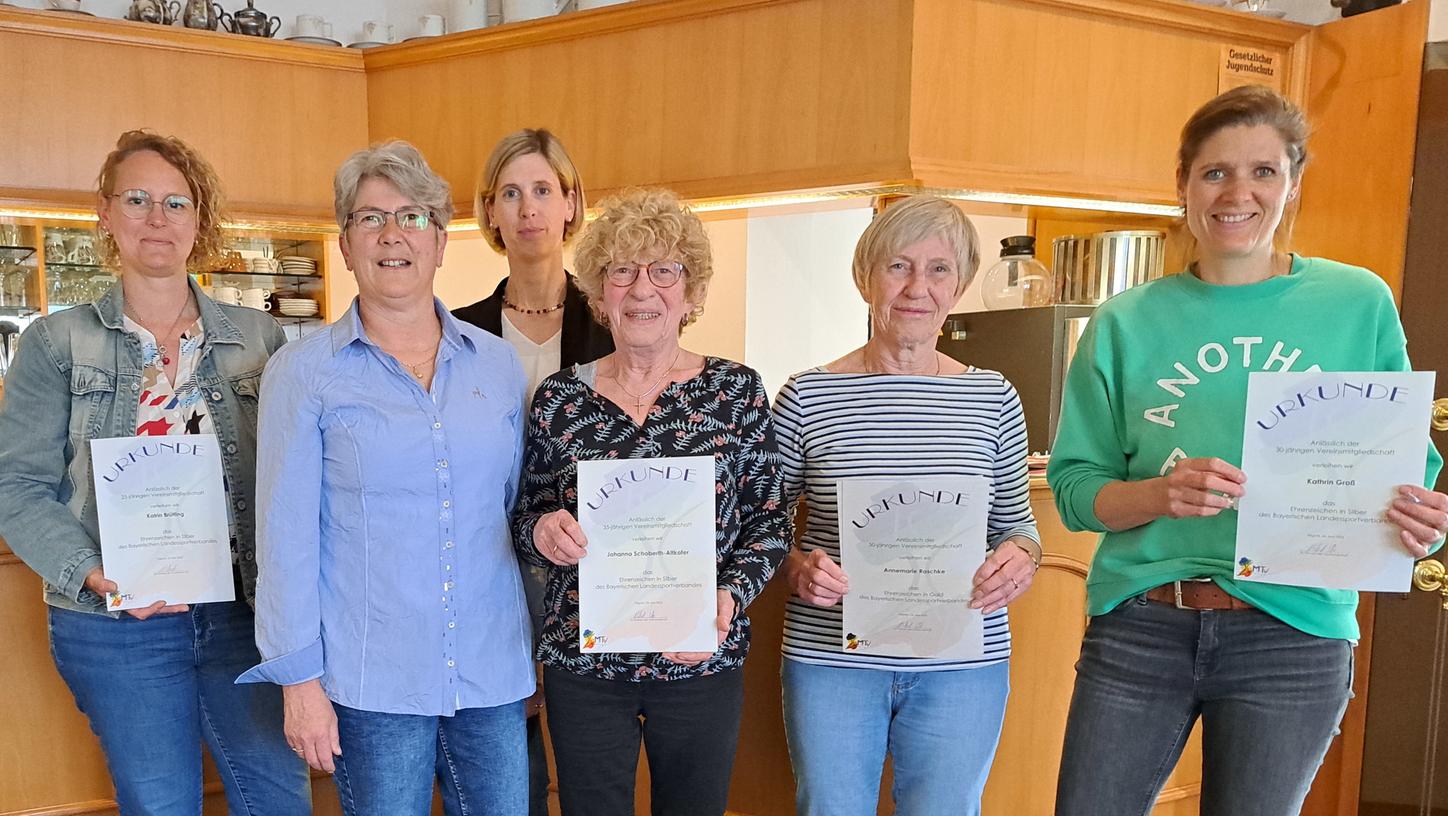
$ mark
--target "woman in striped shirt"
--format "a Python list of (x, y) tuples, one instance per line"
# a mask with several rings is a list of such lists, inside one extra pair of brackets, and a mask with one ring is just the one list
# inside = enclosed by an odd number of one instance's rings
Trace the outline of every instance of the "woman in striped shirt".
[[(1000, 734), (1008, 688), (1009, 634), (1005, 607), (1029, 588), (1041, 554), (1029, 500), (1026, 432), (1021, 405), (1013, 386), (999, 373), (963, 365), (934, 349), (940, 327), (979, 266), (978, 237), (969, 220), (949, 201), (919, 195), (891, 205), (863, 232), (852, 265), (856, 285), (870, 306), (872, 332), (868, 343), (837, 361), (794, 375), (781, 391), (773, 409), (789, 502), (803, 494), (808, 515), (799, 545), (789, 555), (782, 570), (793, 594), (786, 612), (782, 679), (786, 728), (797, 785), (797, 810), (800, 816), (874, 814), (885, 755), (893, 755), (896, 814), (976, 813)], [(843, 605), (850, 590), (849, 577), (839, 564), (838, 490), (841, 480), (858, 478), (955, 479), (978, 478), (988, 484), (986, 559), (974, 578), (970, 606), (983, 614), (984, 651), (977, 659), (899, 657), (846, 651), (842, 646)]]

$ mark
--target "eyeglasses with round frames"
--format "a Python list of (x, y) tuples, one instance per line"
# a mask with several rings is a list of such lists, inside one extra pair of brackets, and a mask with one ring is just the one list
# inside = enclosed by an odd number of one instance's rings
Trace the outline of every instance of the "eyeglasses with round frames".
[(611, 284), (622, 287), (631, 286), (637, 279), (641, 271), (647, 270), (648, 280), (658, 288), (668, 288), (678, 283), (686, 268), (679, 262), (658, 260), (645, 265), (628, 263), (614, 263), (604, 269), (605, 276)]
[(424, 207), (404, 207), (393, 211), (386, 211), (375, 209), (362, 209), (348, 214), (348, 222), (365, 232), (379, 232), (384, 228), (390, 216), (400, 229), (407, 232), (419, 232), (427, 230), (435, 221), (433, 214)]
[(185, 224), (193, 222), (196, 216), (196, 206), (189, 197), (178, 194), (167, 195), (157, 203), (146, 190), (133, 189), (107, 195), (107, 198), (120, 200), (120, 208), (123, 215), (134, 220), (147, 218), (155, 205), (159, 203), (166, 220), (176, 224)]

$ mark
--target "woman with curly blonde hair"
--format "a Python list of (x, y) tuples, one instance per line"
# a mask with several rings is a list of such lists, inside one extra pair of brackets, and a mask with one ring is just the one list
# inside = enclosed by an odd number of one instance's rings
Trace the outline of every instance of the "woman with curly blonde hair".
[[(256, 585), (254, 498), (258, 385), (265, 362), (285, 340), (278, 324), (262, 311), (212, 302), (189, 277), (222, 249), (220, 184), (208, 163), (181, 139), (134, 130), (122, 135), (99, 173), (97, 200), (101, 254), (121, 278), (101, 299), (35, 321), (6, 380), (5, 400), (0, 406), (0, 531), (14, 552), (44, 579), (53, 659), (104, 749), (121, 814), (193, 816), (201, 811), (201, 742), (206, 743), (221, 773), (230, 813), (284, 816), (311, 814), (307, 769), (284, 741), (281, 692), (274, 686), (234, 686), (235, 677), (260, 659), (253, 639), (252, 601)], [(122, 613), (107, 612), (105, 596), (128, 589), (108, 579), (102, 562), (88, 442), (96, 438), (215, 434), (222, 454), (237, 601), (191, 604), (161, 602)]]
[[(742, 667), (748, 645), (749, 621), (742, 611), (758, 596), (789, 548), (789, 519), (781, 500), (781, 471), (766, 397), (759, 374), (741, 364), (688, 351), (680, 345), (681, 330), (701, 314), (713, 267), (704, 225), (671, 192), (639, 190), (604, 202), (602, 216), (587, 229), (575, 253), (579, 284), (595, 317), (611, 331), (615, 351), (595, 362), (570, 367), (542, 381), (528, 419), (523, 482), (513, 521), (514, 543), (525, 560), (548, 568), (542, 636), (538, 645), (563, 810), (570, 815), (633, 814), (635, 768), (641, 736), (649, 759), (654, 814), (720, 814), (724, 811), (743, 701)], [(577, 464), (579, 460), (671, 457), (711, 455), (715, 461), (717, 649), (711, 652), (620, 654), (582, 653), (579, 647), (579, 561), (588, 556), (588, 541), (577, 520)]]

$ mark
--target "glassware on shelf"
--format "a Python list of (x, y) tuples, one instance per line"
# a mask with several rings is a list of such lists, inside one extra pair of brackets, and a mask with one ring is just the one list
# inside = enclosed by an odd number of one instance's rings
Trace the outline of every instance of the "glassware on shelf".
[(28, 276), (29, 268), (21, 265), (5, 263), (0, 265), (0, 306), (9, 309), (27, 309), (31, 307), (28, 301)]
[(1002, 239), (1001, 259), (987, 271), (981, 282), (981, 295), (985, 306), (992, 310), (1051, 305), (1054, 299), (1054, 277), (1046, 267), (1034, 258), (1035, 240), (1033, 236), (1013, 236)]

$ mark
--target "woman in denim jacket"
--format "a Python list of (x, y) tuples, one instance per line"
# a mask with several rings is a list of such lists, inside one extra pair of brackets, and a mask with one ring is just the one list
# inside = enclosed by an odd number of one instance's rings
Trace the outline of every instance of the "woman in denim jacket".
[(234, 678), (257, 660), (251, 608), (242, 600), (191, 605), (161, 603), (119, 614), (106, 612), (103, 597), (119, 588), (104, 575), (88, 441), (98, 438), (215, 433), (220, 444), (231, 523), (231, 546), (238, 599), (252, 600), (256, 582), (253, 505), (258, 380), (269, 355), (285, 341), (279, 326), (262, 311), (213, 303), (188, 276), (221, 250), (219, 183), (208, 163), (180, 140), (143, 131), (125, 132), (101, 169), (97, 202), (102, 260), (120, 272), (120, 282), (99, 300), (39, 319), (24, 334), (0, 404), (0, 533), (13, 551), (44, 579), (54, 661), (104, 748), (121, 815), (200, 816), (201, 802), (201, 742), (205, 740), (220, 771), (231, 813), (276, 816), (310, 814), (310, 787), (304, 764), (290, 752), (283, 737), (280, 692), (273, 686), (233, 686)]

